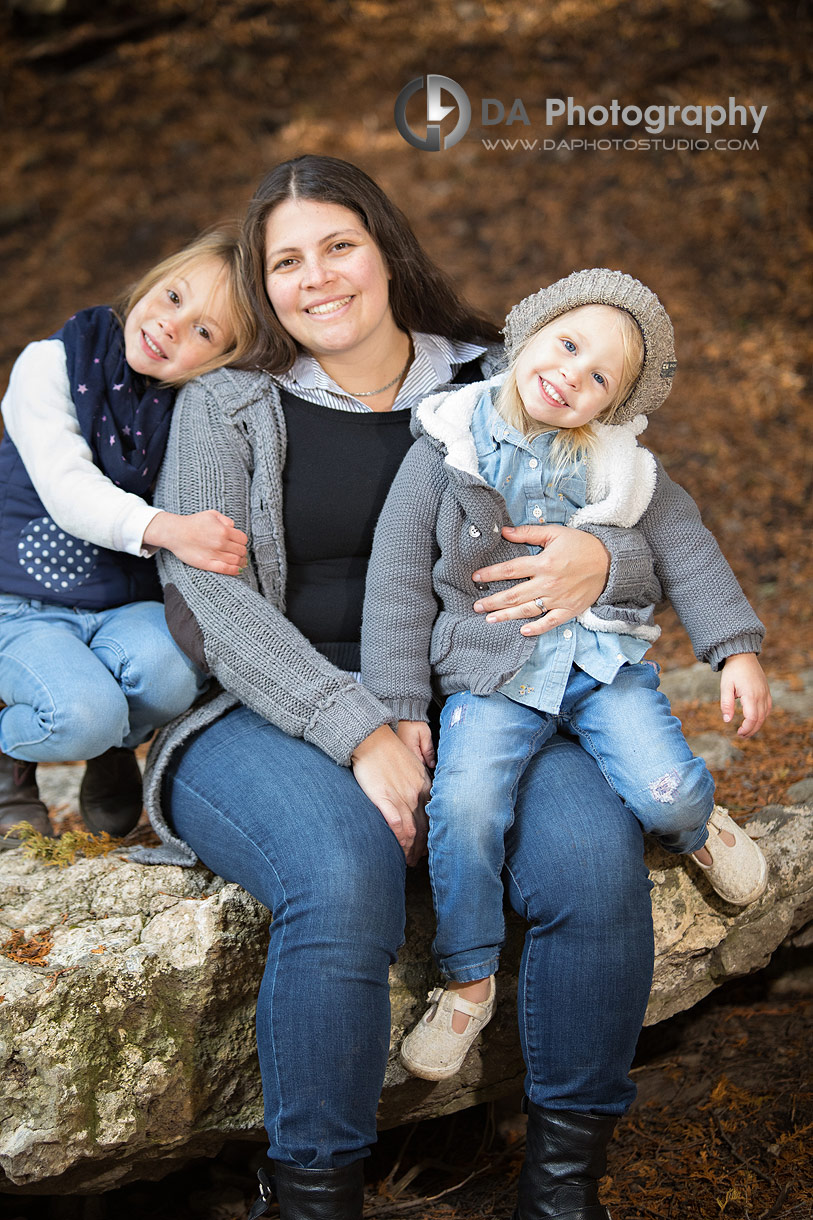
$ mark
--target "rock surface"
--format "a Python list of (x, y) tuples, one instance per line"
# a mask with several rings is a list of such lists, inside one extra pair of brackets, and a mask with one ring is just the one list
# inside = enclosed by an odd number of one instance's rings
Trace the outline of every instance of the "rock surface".
[[(138, 866), (117, 855), (79, 862), (65, 869), (46, 868), (17, 851), (0, 853), (0, 947), (19, 928), (27, 939), (46, 928), (53, 943), (41, 964), (22, 964), (0, 954), (0, 1192), (46, 1193), (99, 1192), (138, 1178), (160, 1178), (190, 1157), (216, 1153), (227, 1138), (263, 1138), (261, 1093), (253, 1033), (254, 1003), (264, 961), (268, 912), (236, 886), (199, 870)], [(770, 887), (761, 901), (743, 910), (728, 906), (711, 891), (699, 870), (653, 846), (646, 854), (652, 872), (656, 965), (646, 1023), (656, 1023), (696, 1003), (720, 983), (763, 966), (782, 941), (809, 944), (813, 929), (813, 776), (790, 788), (791, 807), (767, 807), (747, 827), (761, 843), (771, 866)], [(434, 1084), (410, 1078), (392, 1053), (380, 1108), (381, 1126), (438, 1115), (519, 1089), (524, 1072), (516, 1030), (515, 994), (524, 925), (512, 916), (501, 969), (498, 1012), (456, 1079)], [(409, 876), (407, 943), (391, 976), (393, 1048), (423, 1010), (427, 992), (436, 982), (430, 963), (433, 916), (425, 870)], [(72, 822), (82, 768), (70, 765), (39, 768), (40, 790), (57, 828)], [(662, 685), (671, 699), (719, 699), (719, 679), (703, 665), (664, 675)], [(792, 690), (773, 683), (775, 702), (797, 715), (813, 715), (813, 670)], [(690, 743), (714, 767), (725, 767), (730, 744), (721, 734), (708, 733)]]
[[(21, 964), (0, 955), (0, 1191), (50, 1192), (101, 1191), (134, 1178), (160, 1177), (190, 1156), (214, 1153), (226, 1138), (261, 1136), (261, 1101), (253, 1032), (253, 1007), (263, 960), (268, 913), (238, 887), (199, 869), (139, 866), (116, 856), (85, 860), (61, 870), (37, 864), (16, 850), (0, 856), (0, 944), (18, 927), (28, 936), (48, 928), (53, 942), (45, 964)], [(710, 891), (703, 877), (672, 856), (652, 855), (657, 963), (647, 1022), (656, 1022), (693, 1004), (726, 979), (762, 966), (781, 942), (813, 917), (813, 821), (809, 808), (769, 808), (751, 822), (749, 831), (761, 840), (771, 866), (771, 885), (763, 900), (744, 910), (728, 907)], [(522, 934), (520, 920), (512, 919), (501, 982), (502, 999), (496, 1018), (456, 1079), (436, 1085), (408, 1078), (393, 1054), (381, 1106), (382, 1126), (447, 1112), (515, 1088), (523, 1074), (512, 999)], [(428, 964), (433, 915), (424, 873), (410, 879), (408, 944), (392, 974), (393, 1046), (421, 1011), (433, 978)]]

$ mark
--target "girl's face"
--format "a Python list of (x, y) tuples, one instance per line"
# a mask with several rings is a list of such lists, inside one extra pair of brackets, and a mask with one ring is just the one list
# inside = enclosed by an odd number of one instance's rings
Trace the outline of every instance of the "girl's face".
[(617, 309), (602, 305), (587, 305), (568, 311), (538, 331), (523, 348), (515, 366), (517, 388), (526, 411), (531, 418), (556, 428), (572, 428), (586, 425), (612, 403), (618, 391), (623, 373), (624, 353), (620, 320)]
[(228, 297), (223, 264), (216, 257), (189, 264), (173, 277), (163, 279), (134, 305), (124, 324), (125, 355), (127, 362), (134, 371), (170, 384), (186, 380), (194, 371), (225, 352), (234, 340), (228, 307)]
[(307, 351), (315, 356), (363, 356), (375, 352), (390, 336), (394, 323), (389, 303), (389, 273), (377, 244), (354, 212), (342, 205), (306, 200), (285, 200), (270, 213), (265, 232), (266, 290), (280, 324)]

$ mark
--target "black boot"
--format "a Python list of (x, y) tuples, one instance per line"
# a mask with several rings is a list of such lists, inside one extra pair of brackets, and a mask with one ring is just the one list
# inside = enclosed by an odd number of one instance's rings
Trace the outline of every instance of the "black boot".
[(141, 773), (133, 751), (125, 748), (110, 747), (105, 753), (87, 761), (85, 774), (79, 790), (79, 806), (81, 815), (88, 828), (95, 833), (106, 832), (115, 837), (123, 837), (136, 826), (141, 815), (143, 803)]
[(609, 1220), (610, 1213), (598, 1200), (598, 1182), (606, 1170), (606, 1149), (617, 1121), (615, 1117), (590, 1115), (571, 1112), (546, 1110), (528, 1101), (528, 1122), (525, 1157), (519, 1180), (518, 1207), (514, 1214), (514, 1220)]
[(40, 798), (36, 781), (36, 763), (21, 761), (0, 753), (0, 849), (11, 849), (20, 845), (20, 841), (14, 834), (4, 835), (19, 823), (28, 822), (36, 831), (53, 838), (54, 832), (47, 815), (47, 808)]
[(270, 1206), (275, 1196), (280, 1210), (280, 1220), (362, 1220), (364, 1191), (363, 1180), (363, 1162), (359, 1160), (346, 1167), (325, 1170), (296, 1168), (274, 1161), (273, 1183), (264, 1169), (259, 1170), (260, 1196), (249, 1213), (248, 1220), (254, 1220), (270, 1214)]

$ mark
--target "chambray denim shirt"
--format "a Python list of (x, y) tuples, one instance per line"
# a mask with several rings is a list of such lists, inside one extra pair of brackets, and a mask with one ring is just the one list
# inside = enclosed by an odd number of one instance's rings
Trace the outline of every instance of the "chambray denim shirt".
[[(586, 473), (583, 461), (555, 477), (551, 447), (556, 434), (553, 430), (528, 440), (497, 413), (491, 400), (495, 390), (485, 392), (474, 410), (471, 426), (481, 477), (503, 495), (509, 516), (515, 524), (565, 524), (575, 510), (586, 504)], [(623, 664), (639, 662), (650, 644), (633, 636), (591, 631), (574, 620), (537, 638), (534, 650), (527, 662), (499, 691), (506, 696), (549, 713), (558, 713), (573, 664), (601, 682), (610, 684)], [(529, 548), (536, 554), (541, 548)]]

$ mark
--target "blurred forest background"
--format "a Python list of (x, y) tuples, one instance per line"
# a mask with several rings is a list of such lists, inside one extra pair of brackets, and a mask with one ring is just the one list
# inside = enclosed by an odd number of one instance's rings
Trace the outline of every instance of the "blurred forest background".
[[(674, 320), (680, 366), (671, 398), (651, 421), (645, 440), (696, 499), (769, 631), (763, 658), (769, 676), (795, 683), (811, 663), (812, 329), (810, 189), (811, 126), (810, 11), (806, 0), (448, 0), (427, 6), (416, 0), (111, 0), (15, 0), (2, 10), (0, 56), (0, 383), (24, 343), (51, 333), (78, 307), (116, 299), (140, 272), (214, 221), (240, 216), (259, 178), (275, 162), (304, 151), (328, 152), (355, 161), (375, 177), (409, 215), (420, 238), (474, 302), (499, 320), (519, 297), (579, 267), (603, 265), (630, 271), (658, 292)], [(482, 137), (569, 140), (648, 133), (544, 126), (544, 99), (571, 96), (581, 105), (723, 105), (768, 106), (755, 149), (488, 150)], [(779, 712), (747, 748), (721, 796), (739, 813), (783, 798), (787, 785), (813, 772), (809, 727)], [(454, 148), (434, 154), (409, 147), (393, 124), (394, 99), (407, 82), (430, 71), (454, 78), (473, 100), (472, 128)], [(674, 616), (666, 611), (655, 656), (666, 669), (692, 663), (691, 648)], [(531, 124), (480, 128), (483, 97), (523, 102)], [(689, 731), (723, 727), (711, 708), (680, 708)], [(640, 1197), (632, 1216), (682, 1217), (693, 1212), (645, 1207)], [(677, 125), (661, 139), (704, 140), (703, 129)], [(759, 1216), (719, 1202), (706, 1215)], [(748, 129), (720, 127), (710, 139), (743, 139)], [(778, 1205), (764, 1217), (811, 1215)]]
[[(0, 51), (0, 275), (0, 384), (24, 343), (52, 332), (77, 308), (115, 299), (142, 271), (212, 222), (240, 216), (261, 175), (276, 162), (303, 151), (329, 152), (356, 162), (375, 176), (409, 216), (423, 242), (474, 302), (499, 320), (519, 297), (577, 268), (603, 264), (630, 272), (658, 292), (674, 320), (680, 368), (670, 400), (651, 420), (645, 440), (695, 498), (768, 629), (763, 659), (770, 676), (795, 682), (811, 661), (812, 315), (810, 193), (811, 126), (810, 13), (807, 0), (568, 0), (449, 0), (428, 6), (413, 0), (110, 0), (7, 0)], [(483, 138), (576, 140), (600, 136), (647, 137), (643, 129), (544, 126), (545, 98), (570, 98), (582, 105), (720, 105), (767, 106), (755, 149), (528, 150), (484, 147)], [(396, 130), (392, 108), (403, 85), (428, 71), (450, 76), (466, 90), (474, 108), (471, 129), (455, 147), (435, 154), (410, 147)], [(779, 712), (748, 749), (746, 787), (733, 777), (720, 799), (743, 811), (774, 799), (813, 765), (807, 735)], [(661, 615), (664, 634), (652, 655), (666, 668), (692, 663), (691, 648), (674, 614)], [(522, 101), (531, 123), (480, 127), (481, 98)], [(678, 124), (662, 132), (662, 141), (706, 139), (702, 128)], [(689, 731), (722, 728), (719, 715), (705, 707)], [(710, 139), (741, 140), (751, 129), (719, 127)]]
[[(18, 0), (5, 14), (0, 66), (2, 121), (0, 168), (0, 378), (26, 341), (49, 334), (77, 307), (114, 299), (137, 274), (213, 221), (240, 215), (259, 178), (274, 162), (302, 151), (325, 151), (354, 160), (374, 175), (406, 211), (425, 244), (474, 301), (499, 319), (520, 296), (578, 267), (607, 264), (638, 276), (660, 294), (675, 322), (680, 367), (672, 397), (651, 421), (646, 440), (697, 500), (769, 628), (765, 664), (786, 675), (810, 662), (809, 528), (811, 412), (810, 72), (805, 60), (806, 4), (741, 0), (501, 0), (459, 0), (424, 6), (413, 0), (150, 0), (107, 0)], [(643, 130), (544, 127), (544, 100), (569, 96), (586, 106), (617, 100), (634, 106), (742, 103), (767, 108), (756, 151), (533, 151), (484, 148), (481, 137), (647, 136)], [(435, 154), (410, 148), (394, 127), (393, 102), (404, 84), (429, 70), (455, 78), (473, 101), (472, 127), (455, 147)], [(479, 128), (481, 97), (523, 101), (532, 124)], [(667, 666), (691, 661), (689, 645), (669, 623), (657, 655)], [(662, 136), (698, 140), (704, 131), (678, 125)], [(714, 136), (743, 138), (748, 129), (721, 127)]]

